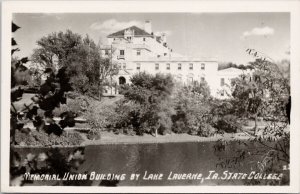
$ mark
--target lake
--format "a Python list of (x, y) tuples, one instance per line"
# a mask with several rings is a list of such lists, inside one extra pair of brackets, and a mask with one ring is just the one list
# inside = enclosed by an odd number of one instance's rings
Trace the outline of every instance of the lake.
[[(275, 163), (278, 165), (272, 167), (273, 171), (268, 169), (270, 163), (265, 161), (266, 158), (264, 154), (267, 150), (261, 144), (246, 142), (234, 142), (225, 143), (213, 142), (170, 143), (148, 144), (130, 144), (100, 145), (86, 146), (82, 151), (82, 155), (77, 153), (76, 148), (43, 149), (41, 148), (15, 148), (14, 150), (24, 159), (29, 152), (36, 155), (45, 151), (49, 157), (43, 168), (50, 167), (45, 171), (55, 173), (59, 172), (61, 177), (68, 172), (78, 173), (92, 175), (93, 180), (81, 181), (83, 180), (71, 181), (57, 181), (61, 183), (53, 181), (34, 181), (24, 185), (65, 185), (126, 186), (145, 186), (178, 185), (235, 185), (256, 184), (260, 185), (273, 184), (280, 184), (284, 185), (289, 184), (289, 170), (282, 171), (282, 163)], [(122, 175), (126, 177), (119, 181), (111, 181), (95, 180), (97, 174), (99, 179), (104, 176), (116, 176), (120, 178)], [(272, 179), (264, 179), (268, 176), (272, 178), (272, 176), (277, 173), (283, 176), (280, 180)], [(81, 158), (81, 162), (69, 158), (70, 153), (74, 157)], [(131, 174), (139, 174), (138, 181), (136, 176)], [(271, 175), (263, 173), (267, 170)], [(248, 178), (252, 172), (251, 178)]]

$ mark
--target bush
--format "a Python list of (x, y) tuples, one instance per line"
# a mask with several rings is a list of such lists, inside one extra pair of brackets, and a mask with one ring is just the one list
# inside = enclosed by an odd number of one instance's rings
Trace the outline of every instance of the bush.
[(54, 145), (69, 146), (76, 146), (80, 145), (83, 141), (83, 139), (79, 133), (68, 133), (64, 131), (60, 136), (53, 134), (48, 135), (46, 132), (42, 131), (36, 132), (38, 131), (33, 131), (28, 134), (26, 134), (18, 130), (17, 130), (15, 135), (15, 139), (16, 145), (27, 146), (33, 146), (50, 147)]
[(69, 98), (68, 97), (67, 102), (66, 104), (62, 104), (58, 107), (56, 107), (53, 111), (53, 115), (57, 117), (58, 117), (64, 112), (73, 112), (78, 114), (79, 115), (80, 115), (85, 112), (88, 108), (89, 102), (88, 98), (83, 96), (77, 96), (77, 97), (73, 99)]
[(90, 130), (87, 135), (87, 138), (90, 140), (99, 140), (101, 138), (100, 133), (100, 131), (96, 129), (92, 129), (94, 130)]
[(218, 117), (214, 122), (214, 126), (218, 131), (219, 132), (235, 133), (239, 131), (240, 130), (242, 126), (240, 122), (239, 122), (237, 117), (233, 115), (226, 115), (222, 117)]
[(175, 133), (185, 133), (189, 132), (189, 128), (187, 128), (187, 126), (185, 122), (185, 119), (184, 118), (178, 119), (174, 119), (174, 118), (173, 116), (174, 121), (173, 122), (172, 131)]
[(194, 123), (190, 125), (188, 132), (188, 134), (193, 135), (195, 135), (203, 137), (209, 137), (215, 134), (216, 133), (216, 129), (209, 124), (207, 123), (202, 122), (204, 123)]
[(115, 125), (113, 123), (113, 118), (117, 117), (118, 116), (116, 112), (115, 113), (116, 105), (115, 103), (108, 103), (104, 101), (101, 102), (97, 101), (90, 101), (90, 104), (87, 110), (84, 114), (84, 116), (87, 120), (88, 124), (93, 128), (99, 130), (103, 130), (107, 128), (111, 127), (111, 125)]
[(212, 136), (216, 133), (216, 129), (214, 128), (209, 124), (203, 123), (205, 124), (201, 124), (200, 126), (200, 130), (199, 130), (197, 135), (201, 136), (202, 137), (208, 137)]

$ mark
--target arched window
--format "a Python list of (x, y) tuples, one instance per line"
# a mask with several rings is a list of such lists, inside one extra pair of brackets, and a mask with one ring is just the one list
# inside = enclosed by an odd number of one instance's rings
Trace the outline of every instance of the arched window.
[(194, 78), (194, 74), (190, 73), (189, 73), (187, 77), (187, 80), (188, 84), (193, 84)]
[(182, 80), (182, 75), (180, 74), (176, 76), (176, 79), (181, 82)]
[(122, 76), (120, 77), (119, 78), (119, 85), (127, 84), (126, 83), (126, 78)]

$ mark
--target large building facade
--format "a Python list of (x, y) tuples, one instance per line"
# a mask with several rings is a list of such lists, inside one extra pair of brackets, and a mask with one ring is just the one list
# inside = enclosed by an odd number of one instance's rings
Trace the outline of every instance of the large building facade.
[(118, 64), (119, 68), (119, 74), (114, 78), (118, 84), (130, 83), (130, 77), (136, 73), (141, 72), (146, 72), (152, 74), (160, 73), (165, 74), (171, 74), (176, 80), (185, 84), (193, 83), (195, 81), (201, 82), (206, 81), (210, 88), (212, 96), (223, 98), (224, 96), (220, 90), (222, 89), (218, 72), (218, 64), (216, 60), (212, 59), (201, 59), (184, 56), (174, 52), (167, 43), (167, 38), (166, 34), (155, 34), (152, 30), (151, 22), (146, 20), (144, 29), (134, 26), (118, 31), (107, 36), (108, 44), (107, 48), (112, 48), (110, 49), (105, 49), (102, 51), (104, 55), (112, 57), (112, 61)]

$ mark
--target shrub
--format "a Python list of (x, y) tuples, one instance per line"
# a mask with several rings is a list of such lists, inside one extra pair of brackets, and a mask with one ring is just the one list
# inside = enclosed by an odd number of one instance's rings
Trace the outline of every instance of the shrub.
[(110, 127), (110, 126), (114, 124), (112, 122), (114, 117), (118, 116), (115, 111), (116, 104), (114, 103), (111, 104), (104, 101), (101, 102), (97, 101), (90, 101), (90, 103), (89, 107), (85, 113), (84, 114), (85, 118), (87, 118), (87, 121), (90, 126), (95, 129), (102, 130), (103, 130)]
[(71, 78), (71, 82), (77, 92), (84, 94), (89, 90), (89, 79), (86, 75), (82, 74), (78, 74), (80, 75), (74, 76)]
[(216, 129), (211, 126), (210, 124), (204, 123), (200, 125), (200, 130), (199, 130), (197, 135), (201, 136), (202, 137), (208, 137), (212, 136), (216, 133)]
[(87, 97), (82, 96), (78, 96), (73, 99), (68, 97), (67, 102), (66, 104), (62, 104), (58, 107), (56, 107), (53, 111), (53, 115), (57, 117), (58, 117), (64, 112), (74, 112), (80, 115), (88, 109), (89, 101)]
[(79, 133), (71, 133), (63, 132), (62, 135), (58, 136), (54, 134), (52, 134), (48, 135), (47, 133), (43, 131), (37, 132), (38, 131), (33, 131), (28, 134), (22, 133), (21, 131), (17, 130), (15, 135), (15, 139), (16, 145), (27, 146), (39, 146), (46, 147), (55, 145), (68, 146), (73, 146), (80, 145), (83, 141), (83, 139)]
[(185, 119), (181, 118), (183, 119), (174, 119), (172, 129), (173, 132), (178, 133), (185, 133), (189, 132), (189, 128), (187, 128), (187, 126), (185, 122)]
[(100, 133), (100, 131), (96, 129), (92, 129), (94, 130), (90, 130), (87, 135), (87, 138), (90, 140), (97, 140), (101, 138)]
[(222, 117), (218, 117), (214, 122), (214, 126), (218, 131), (219, 132), (235, 133), (242, 128), (240, 127), (242, 127), (240, 122), (239, 122), (237, 117), (233, 115), (226, 115)]

